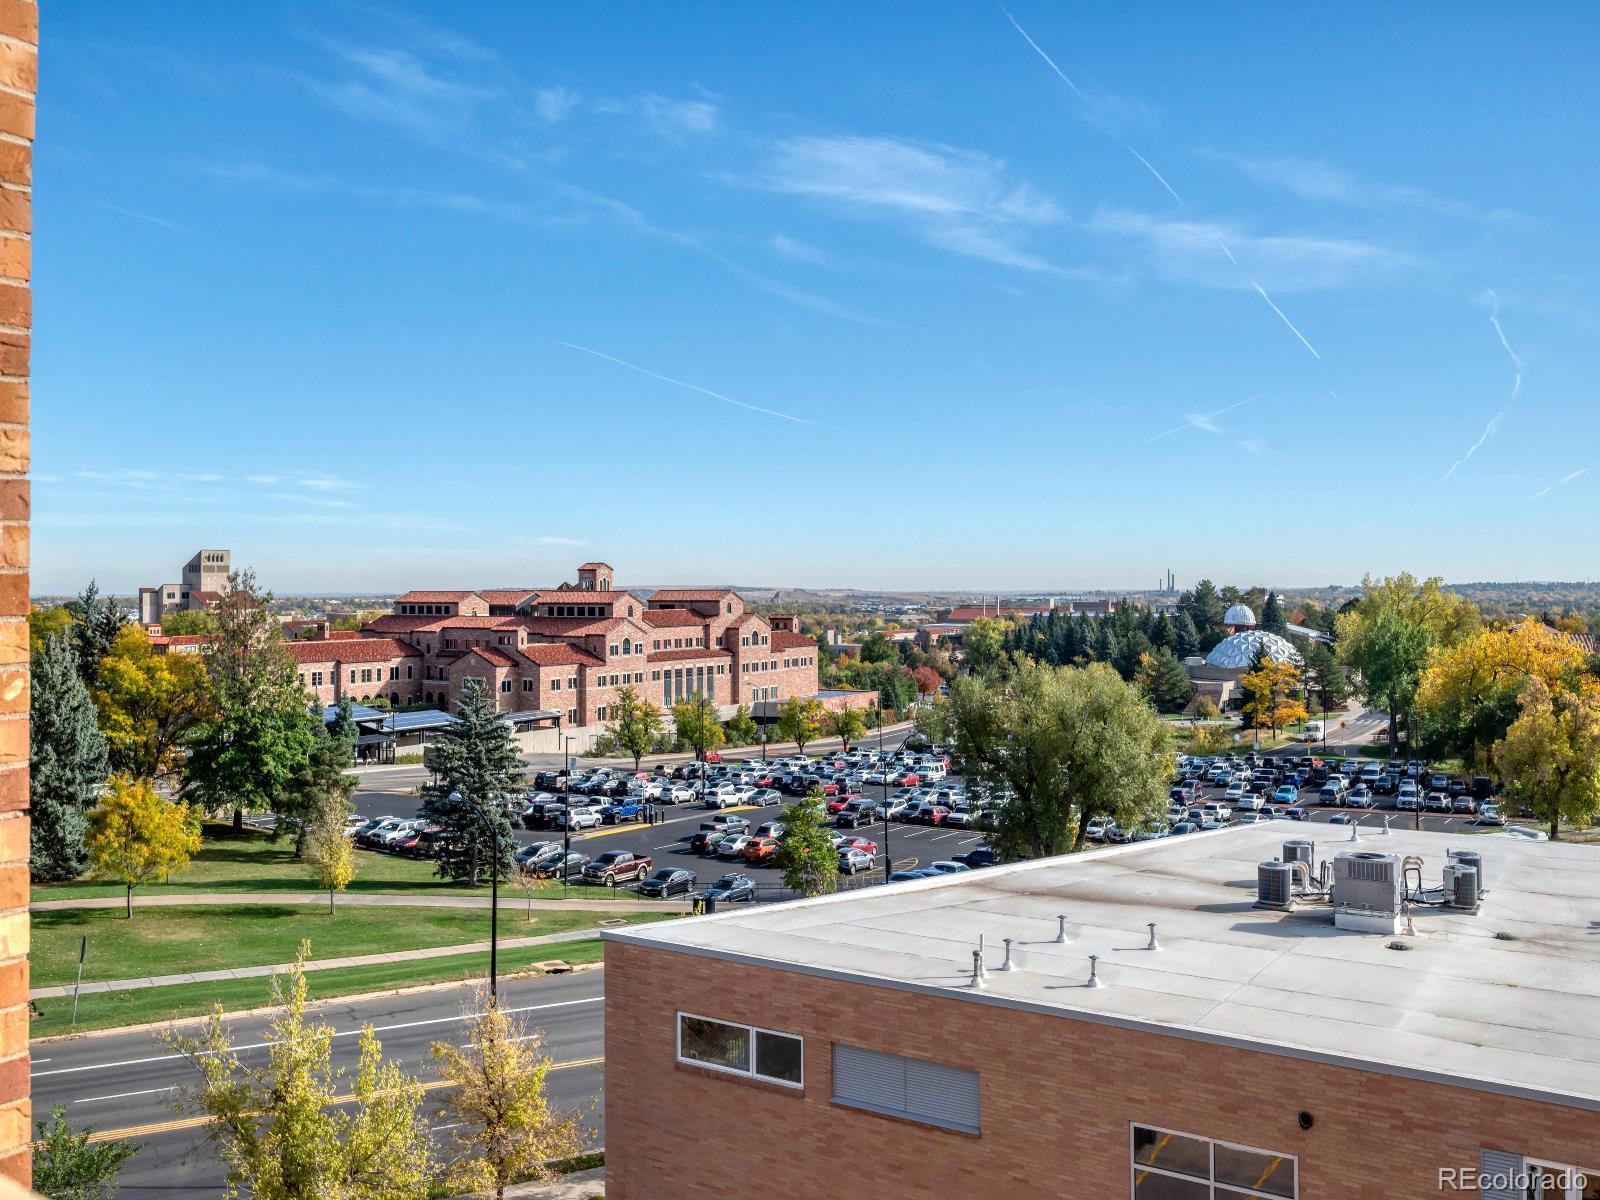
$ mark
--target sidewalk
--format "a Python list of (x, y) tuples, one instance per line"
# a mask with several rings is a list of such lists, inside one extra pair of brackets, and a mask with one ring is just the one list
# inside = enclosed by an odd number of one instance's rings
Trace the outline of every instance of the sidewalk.
[[(196, 972), (185, 974), (84, 983), (79, 990), (82, 995), (204, 982), (268, 977), (288, 968), (288, 963)], [(487, 953), (489, 941), (482, 941), (406, 951), (314, 960), (305, 963), (304, 970), (311, 971), (398, 963), (476, 953)], [(503, 950), (580, 940), (596, 936), (601, 930), (589, 929), (538, 936), (499, 939), (499, 948)], [(74, 990), (70, 984), (29, 990), (30, 1000), (70, 997)]]
[[(135, 907), (236, 905), (240, 904), (327, 905), (327, 892), (236, 893), (202, 893), (194, 895), (164, 894), (135, 898)], [(384, 893), (380, 894), (340, 894), (335, 906), (383, 906), (487, 909), (491, 907), (491, 897), (454, 895), (417, 896)], [(687, 913), (689, 905), (637, 900), (558, 900), (536, 899), (531, 902), (532, 911), (587, 911), (604, 913), (656, 912)], [(29, 904), (30, 911), (125, 908), (125, 898), (119, 896), (45, 901)], [(528, 899), (502, 894), (499, 906), (502, 913), (529, 910)]]

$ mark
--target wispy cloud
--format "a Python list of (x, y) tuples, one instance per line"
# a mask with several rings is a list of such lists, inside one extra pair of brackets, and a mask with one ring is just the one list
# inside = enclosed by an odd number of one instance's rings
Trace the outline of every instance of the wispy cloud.
[(716, 132), (721, 123), (721, 98), (704, 89), (697, 89), (696, 96), (689, 98), (674, 98), (651, 92), (623, 99), (600, 100), (595, 103), (594, 111), (604, 114), (637, 116), (653, 133), (670, 138), (698, 137)]
[(1532, 495), (1529, 500), (1537, 500), (1591, 472), (1600, 467), (1600, 461), (1573, 471)]
[(757, 179), (757, 185), (772, 191), (817, 199), (847, 213), (907, 224), (924, 242), (956, 253), (1030, 271), (1055, 272), (1059, 269), (1023, 245), (1027, 230), (1061, 220), (1062, 215), (1055, 203), (1026, 183), (1008, 181), (1004, 161), (976, 151), (906, 142), (886, 137), (797, 137), (781, 143)]
[(406, 49), (323, 45), (347, 70), (339, 79), (304, 77), (304, 85), (327, 105), (354, 119), (395, 126), (433, 143), (459, 137), (475, 108), (486, 100), (504, 95), (499, 89), (471, 81), (452, 78)]
[(558, 123), (565, 119), (582, 101), (582, 95), (563, 86), (554, 86), (537, 90), (534, 94), (534, 108), (541, 119), (552, 124)]
[[(1280, 291), (1306, 291), (1341, 287), (1391, 271), (1410, 261), (1406, 255), (1370, 241), (1305, 235), (1256, 235), (1225, 224), (1189, 219), (1170, 219), (1127, 210), (1109, 209), (1099, 212), (1086, 226), (1091, 232), (1132, 239), (1145, 247), (1155, 268), (1168, 279), (1211, 287), (1264, 289), (1258, 278)], [(1217, 256), (1220, 244), (1239, 270), (1224, 270)]]
[(541, 535), (530, 538), (517, 539), (529, 544), (551, 546), (564, 546), (575, 547), (589, 544), (588, 539), (559, 535)]
[(1166, 438), (1189, 429), (1196, 429), (1213, 434), (1220, 434), (1223, 430), (1215, 423), (1217, 418), (1251, 403), (1260, 398), (1259, 394), (1208, 413), (1186, 413), (1183, 423), (1154, 435), (1146, 440), (1146, 444)]
[(196, 232), (188, 227), (159, 216), (100, 201), (94, 201), (98, 207), (125, 217), (143, 222), (174, 232), (192, 235)]
[(824, 265), (830, 261), (830, 256), (820, 249), (782, 234), (773, 234), (768, 240), (768, 244), (776, 253), (790, 260), (817, 265)]
[(837, 428), (825, 423), (740, 401), (704, 387), (657, 373), (648, 369), (604, 352), (568, 342), (559, 342), (563, 347), (599, 358), (660, 381), (701, 394), (732, 406), (791, 422), (828, 428)]
[(1504, 408), (1488, 422), (1483, 432), (1464, 454), (1453, 463), (1438, 482), (1444, 483), (1487, 442), (1517, 403), (1523, 381), (1524, 361), (1507, 339), (1499, 318), (1498, 297), (1494, 290), (1486, 288), (1480, 298), (1481, 302), (1489, 306), (1490, 310), (1488, 319), (1500, 344), (1512, 362), (1514, 378), (1509, 398)]
[(1475, 442), (1456, 460), (1450, 466), (1438, 482), (1442, 484), (1451, 478), (1458, 469), (1473, 457), (1498, 430), (1503, 420), (1507, 414), (1507, 410), (1503, 410), (1490, 419)]
[(1199, 152), (1202, 157), (1232, 165), (1257, 182), (1287, 191), (1303, 199), (1371, 210), (1410, 208), (1451, 217), (1497, 221), (1514, 219), (1514, 214), (1504, 209), (1481, 210), (1469, 204), (1411, 185), (1381, 183), (1363, 179), (1348, 170), (1321, 161), (1291, 157), (1250, 158), (1203, 147)]
[(1259, 439), (1239, 439), (1236, 444), (1248, 454), (1257, 457), (1263, 457), (1268, 449), (1266, 441)]

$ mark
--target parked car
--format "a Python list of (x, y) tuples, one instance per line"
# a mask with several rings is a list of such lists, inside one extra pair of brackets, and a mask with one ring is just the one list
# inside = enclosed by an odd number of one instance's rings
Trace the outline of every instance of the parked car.
[(955, 860), (965, 863), (969, 868), (977, 869), (999, 865), (1001, 860), (998, 854), (992, 847), (981, 846), (954, 856)]
[(971, 869), (966, 863), (952, 860), (941, 860), (930, 863), (927, 869), (938, 874), (947, 874), (964, 873)]
[(1429, 791), (1425, 796), (1423, 805), (1424, 811), (1438, 813), (1449, 813), (1451, 809), (1450, 799), (1447, 793), (1443, 791)]
[(585, 882), (613, 886), (647, 877), (654, 864), (649, 856), (621, 850), (603, 852), (584, 868), (583, 875)]
[(742, 854), (746, 861), (755, 864), (775, 861), (779, 847), (777, 837), (757, 835), (750, 838), (742, 848)]
[(757, 890), (754, 880), (745, 874), (730, 873), (722, 876), (706, 889), (704, 895), (719, 902), (755, 901)]
[(1484, 804), (1479, 811), (1476, 822), (1481, 825), (1505, 826), (1506, 822), (1505, 818), (1497, 806), (1490, 804)]
[(1347, 794), (1344, 802), (1348, 807), (1357, 808), (1372, 808), (1375, 802), (1370, 788), (1365, 784), (1359, 784)]
[(599, 808), (572, 807), (564, 810), (558, 816), (556, 822), (557, 827), (572, 830), (580, 830), (588, 828), (598, 828), (602, 822)]
[(750, 829), (750, 823), (747, 818), (734, 814), (719, 813), (700, 823), (699, 829), (708, 830), (748, 833)]
[(1492, 778), (1488, 776), (1479, 775), (1473, 777), (1470, 783), (1469, 794), (1476, 800), (1481, 802), (1490, 799), (1495, 793), (1494, 784)]
[(647, 878), (640, 880), (638, 890), (640, 896), (659, 898), (668, 898), (676, 894), (689, 895), (696, 885), (696, 876), (690, 871), (679, 868), (660, 868)]
[(1310, 814), (1305, 808), (1296, 806), (1286, 808), (1280, 813), (1273, 813), (1274, 816), (1292, 820), (1301, 821), (1309, 820)]
[(1278, 786), (1271, 797), (1273, 802), (1287, 805), (1297, 803), (1299, 796), (1298, 788), (1292, 784), (1285, 783)]
[(644, 803), (633, 799), (620, 799), (602, 807), (599, 812), (602, 822), (608, 824), (643, 821), (646, 815), (648, 806)]
[(535, 872), (539, 877), (569, 879), (581, 878), (584, 870), (590, 860), (588, 855), (576, 852), (558, 853), (540, 861), (536, 865)]
[(514, 855), (514, 860), (517, 864), (526, 866), (563, 849), (562, 843), (552, 841), (534, 842), (518, 850)]
[(873, 856), (863, 851), (852, 847), (844, 847), (838, 851), (838, 868), (841, 873), (852, 875), (872, 869), (874, 862)]
[(1454, 814), (1463, 815), (1472, 815), (1476, 813), (1478, 804), (1470, 795), (1462, 794), (1453, 798), (1451, 802), (1451, 810)]
[(718, 844), (716, 852), (718, 857), (731, 859), (741, 857), (745, 846), (752, 840), (747, 833), (727, 833)]

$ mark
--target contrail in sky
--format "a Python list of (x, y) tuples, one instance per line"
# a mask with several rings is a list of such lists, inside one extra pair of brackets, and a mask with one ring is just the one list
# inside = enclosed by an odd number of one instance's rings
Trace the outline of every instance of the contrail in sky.
[(1271, 309), (1308, 350), (1320, 361), (1321, 355), (1275, 303), (1261, 285), (1256, 280), (1250, 279), (1251, 284)]
[(743, 402), (698, 385), (663, 375), (609, 354), (579, 345), (562, 341), (557, 343), (566, 348), (587, 354), (621, 366), (660, 381), (696, 392), (732, 406), (792, 422), (826, 428), (838, 428), (824, 423)]
[(1440, 479), (1440, 484), (1446, 481), (1484, 445), (1488, 439), (1496, 433), (1501, 422), (1509, 410), (1503, 410), (1489, 421), (1477, 441), (1457, 460), (1450, 467)]
[[(1003, 4), (999, 4), (1001, 11), (1021, 36), (1080, 100), (1084, 98), (1082, 92), (1016, 20)], [(1108, 134), (1143, 166), (1187, 214), (1188, 205), (1156, 167), (1130, 144), (1106, 130)], [(1257, 281), (1246, 276), (1251, 285), (1283, 323), (1316, 359), (1321, 360), (1321, 355), (1309, 341), (1294, 325)], [(1231, 263), (1243, 272), (1231, 250), (1219, 235), (1218, 244)]]
[(1186, 414), (1187, 418), (1183, 424), (1148, 438), (1146, 444), (1159, 440), (1190, 428), (1197, 428), (1213, 433), (1220, 432), (1214, 423), (1216, 418), (1250, 403), (1260, 398), (1259, 394), (1210, 413)]
[(1600, 466), (1600, 461), (1572, 472), (1533, 495), (1529, 500), (1536, 500), (1565, 485), (1575, 480)]
[[(1514, 380), (1510, 396), (1506, 405), (1488, 424), (1477, 442), (1445, 472), (1438, 483), (1443, 484), (1472, 456), (1497, 429), (1504, 418), (1517, 403), (1523, 380), (1523, 361), (1509, 342), (1498, 319), (1498, 297), (1492, 289), (1485, 289), (1492, 306), (1489, 319), (1501, 344), (1513, 363), (1514, 369)], [(1530, 498), (1535, 499), (1585, 472), (1580, 471)]]

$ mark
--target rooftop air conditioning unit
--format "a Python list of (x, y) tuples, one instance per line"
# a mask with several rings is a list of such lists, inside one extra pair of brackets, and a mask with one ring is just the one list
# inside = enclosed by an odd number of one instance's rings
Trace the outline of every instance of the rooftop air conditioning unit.
[(1477, 913), (1480, 894), (1478, 871), (1475, 866), (1453, 861), (1443, 867), (1444, 906), (1452, 911)]
[(1448, 852), (1449, 859), (1461, 865), (1475, 868), (1477, 873), (1477, 894), (1481, 897), (1487, 894), (1484, 877), (1482, 855), (1476, 850), (1457, 849)]
[(1283, 842), (1281, 859), (1285, 862), (1303, 862), (1310, 871), (1315, 868), (1314, 857), (1314, 842), (1303, 839), (1294, 839)]
[(1402, 894), (1402, 874), (1398, 855), (1367, 852), (1346, 852), (1335, 856), (1333, 893), (1336, 927), (1354, 931), (1393, 934), (1397, 931)]
[(1294, 906), (1294, 880), (1295, 868), (1293, 863), (1275, 860), (1258, 864), (1258, 894), (1257, 907), (1276, 909), (1289, 912)]

